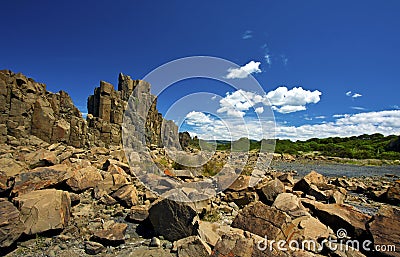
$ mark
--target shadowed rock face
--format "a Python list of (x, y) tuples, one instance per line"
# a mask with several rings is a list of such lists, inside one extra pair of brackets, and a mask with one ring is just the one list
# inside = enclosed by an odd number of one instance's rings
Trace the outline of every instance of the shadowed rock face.
[[(172, 138), (178, 138), (178, 127), (171, 121), (164, 120), (156, 108), (157, 98), (150, 93), (150, 84), (140, 80), (132, 80), (128, 75), (119, 74), (118, 90), (111, 84), (104, 81), (100, 81), (100, 86), (94, 89), (94, 94), (88, 97), (87, 105), (88, 111), (87, 121), (83, 119), (81, 113), (73, 103), (69, 95), (63, 91), (53, 93), (46, 91), (46, 85), (35, 81), (19, 73), (17, 74), (4, 69), (0, 73), (0, 144), (26, 138), (31, 135), (35, 136), (49, 143), (62, 142), (75, 147), (121, 145), (121, 125), (123, 121), (124, 112), (131, 94), (136, 104), (137, 115), (142, 119), (146, 129), (145, 137), (147, 146), (153, 145), (162, 146), (164, 142), (173, 142)], [(168, 131), (163, 137), (161, 131)]]

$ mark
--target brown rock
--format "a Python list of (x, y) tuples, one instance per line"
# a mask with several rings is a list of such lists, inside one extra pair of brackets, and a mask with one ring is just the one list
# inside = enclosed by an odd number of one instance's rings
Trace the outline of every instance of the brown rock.
[(211, 253), (211, 248), (202, 240), (197, 236), (191, 236), (179, 240), (175, 242), (174, 241), (173, 251), (177, 251), (178, 255), (178, 257), (190, 257), (194, 256), (199, 257), (208, 257)]
[(399, 249), (400, 241), (400, 211), (399, 209), (387, 206), (382, 206), (378, 212), (373, 218), (369, 225), (369, 230), (373, 236), (373, 240), (375, 245), (387, 245), (385, 246), (396, 245), (396, 252), (385, 252), (385, 256), (400, 256), (400, 247)]
[(96, 255), (102, 252), (105, 248), (103, 245), (97, 242), (90, 241), (86, 241), (85, 244), (85, 252), (88, 254), (92, 255)]
[(267, 204), (272, 204), (275, 200), (276, 197), (280, 194), (285, 192), (285, 187), (283, 183), (278, 179), (274, 179), (266, 183), (265, 186), (261, 187), (259, 191), (261, 201), (262, 201)]
[(10, 246), (13, 242), (17, 240), (24, 231), (25, 227), (21, 220), (20, 213), (16, 207), (10, 202), (5, 199), (0, 198), (0, 247), (6, 247)]
[(256, 192), (246, 191), (241, 191), (239, 192), (226, 192), (225, 201), (228, 202), (234, 202), (237, 206), (242, 207), (243, 207), (251, 203), (259, 200), (258, 195)]
[(122, 223), (118, 223), (112, 222), (114, 223), (110, 224), (102, 229), (95, 232), (94, 234), (94, 238), (97, 242), (98, 241), (107, 245), (116, 245), (120, 244), (124, 242), (125, 234), (127, 228), (127, 224)]
[(132, 206), (130, 210), (129, 216), (128, 216), (130, 221), (137, 222), (141, 222), (148, 218), (149, 212), (149, 208), (146, 206)]
[(108, 194), (117, 190), (128, 183), (128, 182), (125, 177), (125, 176), (118, 174), (112, 174), (106, 173), (102, 181), (99, 182), (96, 186), (94, 190), (95, 197), (96, 199), (100, 199), (103, 195)]
[(24, 170), (25, 170), (25, 166), (24, 164), (14, 160), (15, 159), (7, 158), (1, 158), (0, 161), (0, 192), (3, 192), (9, 189), (10, 185), (9, 184), (9, 179), (19, 174)]
[(24, 223), (26, 228), (24, 232), (29, 235), (55, 229), (62, 229), (67, 225), (70, 215), (71, 201), (68, 192), (52, 189), (46, 189), (44, 190), (35, 191), (27, 193), (15, 198), (14, 199), (17, 204), (21, 214), (21, 218)]
[(293, 218), (303, 216), (310, 216), (310, 215), (306, 209), (301, 203), (301, 201), (296, 195), (289, 193), (282, 193), (277, 196), (272, 206), (273, 207), (277, 209), (287, 213), (288, 214)]
[(370, 219), (371, 217), (367, 215), (360, 212), (352, 206), (344, 204), (323, 204), (315, 201), (303, 199), (302, 202), (305, 207), (309, 208), (316, 217), (323, 223), (329, 226), (336, 231), (340, 229), (346, 229), (347, 235), (353, 238), (358, 238), (367, 236), (367, 231), (366, 224)]
[[(270, 240), (265, 240), (265, 238), (252, 234), (248, 232), (241, 231), (241, 233), (228, 233), (221, 236), (213, 250), (210, 256), (215, 257), (227, 256), (228, 257), (232, 256), (249, 257), (284, 257), (293, 256), (288, 252), (281, 251), (276, 248), (276, 243), (272, 244)], [(272, 251), (270, 247), (270, 246), (272, 246)]]
[(248, 188), (250, 179), (250, 176), (248, 176), (240, 175), (228, 188), (228, 190), (235, 191), (239, 191), (246, 190)]
[(384, 194), (384, 199), (385, 201), (393, 204), (398, 205), (400, 204), (400, 181), (396, 181), (393, 186), (389, 187), (385, 195)]
[(123, 186), (113, 193), (111, 196), (118, 201), (123, 205), (127, 207), (130, 207), (137, 204), (138, 202), (138, 197), (136, 189), (133, 185), (129, 184), (124, 186)]
[(24, 157), (25, 161), (29, 166), (32, 170), (33, 169), (37, 167), (42, 167), (51, 166), (59, 163), (59, 161), (57, 157), (54, 152), (49, 151), (45, 149), (38, 149), (40, 150), (30, 153), (26, 154)]
[(82, 191), (89, 188), (94, 188), (99, 182), (103, 180), (103, 179), (100, 173), (96, 168), (92, 166), (89, 166), (84, 168), (80, 169), (74, 171), (72, 175), (66, 182), (67, 184), (73, 191), (78, 192)]
[(316, 200), (321, 201), (328, 201), (331, 197), (333, 193), (333, 191), (329, 191), (329, 190), (333, 190), (336, 186), (327, 184), (327, 179), (322, 175), (314, 171), (312, 171), (296, 183), (293, 187), (293, 191), (301, 191), (316, 198)]
[(232, 227), (241, 228), (239, 229), (245, 230), (263, 237), (267, 236), (268, 238), (275, 239), (281, 239), (285, 238), (284, 231), (287, 225), (291, 222), (291, 218), (285, 213), (275, 208), (273, 208), (260, 202), (255, 202), (254, 204), (246, 206), (236, 217), (232, 223)]
[(195, 234), (196, 230), (194, 224), (197, 214), (193, 207), (184, 203), (178, 202), (173, 201), (168, 199), (162, 199), (154, 202), (149, 210), (149, 219), (151, 222), (156, 233), (163, 236), (170, 241), (175, 241)]
[(55, 186), (67, 180), (71, 175), (71, 170), (67, 165), (63, 164), (60, 164), (49, 167), (39, 167), (27, 172), (22, 173), (16, 176), (14, 186), (12, 190), (12, 194), (18, 195), (52, 186)]

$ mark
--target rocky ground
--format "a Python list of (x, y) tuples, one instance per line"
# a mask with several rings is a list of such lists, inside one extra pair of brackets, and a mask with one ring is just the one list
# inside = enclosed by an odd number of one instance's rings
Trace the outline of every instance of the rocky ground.
[[(128, 166), (122, 148), (118, 146), (83, 149), (65, 145), (61, 143), (49, 144), (31, 135), (23, 141), (0, 145), (0, 255), (6, 256), (156, 256), (377, 256), (377, 252), (359, 251), (352, 249), (336, 249), (323, 239), (358, 240), (370, 240), (375, 245), (396, 245), (397, 252), (383, 252), (381, 256), (400, 256), (400, 182), (391, 177), (373, 178), (327, 178), (315, 172), (311, 172), (302, 178), (297, 178), (294, 173), (266, 169), (264, 179), (254, 187), (249, 187), (250, 176), (242, 175), (226, 190), (211, 199), (196, 203), (186, 204), (160, 198), (142, 185)], [(318, 248), (280, 250), (275, 243), (272, 248), (263, 249), (258, 247), (260, 242), (269, 243), (273, 240), (297, 241), (316, 240)], [(185, 173), (171, 168), (169, 175), (181, 179), (178, 174)], [(346, 237), (338, 237), (340, 228), (346, 230)], [(199, 175), (193, 180), (203, 178)]]

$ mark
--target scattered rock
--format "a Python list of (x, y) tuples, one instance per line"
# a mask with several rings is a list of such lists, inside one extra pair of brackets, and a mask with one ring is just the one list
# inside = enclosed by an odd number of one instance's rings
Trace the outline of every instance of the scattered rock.
[(197, 215), (196, 211), (190, 206), (184, 203), (178, 202), (173, 201), (168, 199), (162, 199), (154, 202), (149, 210), (149, 219), (151, 222), (155, 231), (158, 235), (162, 235), (166, 239), (170, 241), (175, 241), (195, 234), (196, 230), (194, 226), (195, 218)]
[(294, 218), (302, 216), (310, 216), (310, 215), (306, 209), (301, 203), (301, 201), (296, 195), (289, 193), (280, 193), (276, 198), (272, 206), (279, 210), (280, 210), (287, 213), (288, 214), (293, 218)]
[(54, 229), (62, 229), (67, 225), (70, 215), (71, 201), (68, 192), (52, 189), (45, 189), (38, 191), (33, 191), (14, 198), (14, 200), (17, 204), (21, 214), (21, 219), (25, 225), (25, 233), (31, 235)]
[(130, 212), (128, 216), (129, 220), (131, 221), (140, 223), (141, 222), (148, 218), (149, 212), (148, 207), (146, 206), (132, 206), (130, 210)]
[(233, 191), (242, 191), (247, 189), (249, 185), (250, 177), (251, 176), (247, 176), (241, 175), (228, 187), (228, 190)]
[(336, 231), (340, 229), (346, 229), (347, 235), (353, 238), (361, 238), (366, 237), (368, 233), (366, 226), (367, 222), (372, 218), (367, 215), (362, 213), (353, 207), (349, 205), (343, 204), (323, 204), (315, 201), (303, 199), (302, 202), (305, 206), (310, 209), (317, 218), (323, 223), (329, 226)]
[(211, 252), (211, 248), (202, 240), (197, 236), (191, 236), (179, 240), (175, 242), (174, 243), (173, 248), (172, 250), (177, 252), (178, 253), (178, 257), (190, 257), (194, 256), (199, 257), (206, 257), (210, 256)]
[(393, 204), (400, 205), (400, 180), (399, 180), (395, 182), (393, 186), (389, 187), (385, 195), (383, 196), (385, 201)]
[(152, 238), (149, 245), (151, 247), (159, 247), (161, 246), (161, 242), (159, 238), (155, 237), (152, 237)]
[(400, 256), (400, 248), (398, 247), (400, 244), (400, 211), (399, 209), (387, 206), (384, 206), (379, 209), (378, 213), (374, 216), (369, 224), (369, 230), (373, 236), (373, 240), (375, 245), (385, 245), (387, 246), (392, 245), (396, 245), (396, 252), (385, 252), (386, 256)]
[(85, 247), (85, 253), (92, 255), (96, 255), (102, 252), (105, 248), (103, 245), (97, 242), (90, 241), (86, 241), (84, 245)]
[(127, 228), (127, 224), (111, 222), (112, 223), (107, 226), (103, 226), (103, 229), (96, 231), (95, 231), (93, 239), (103, 244), (107, 245), (111, 245), (113, 246), (118, 245), (124, 242), (125, 236), (125, 232)]
[(124, 186), (123, 186), (113, 193), (111, 196), (118, 201), (123, 205), (127, 207), (130, 207), (137, 204), (138, 202), (138, 197), (136, 189), (133, 185), (129, 184)]
[(283, 183), (278, 179), (273, 179), (275, 180), (270, 181), (265, 184), (265, 186), (261, 187), (260, 192), (260, 197), (261, 201), (263, 201), (267, 204), (272, 204), (275, 200), (276, 197), (280, 194), (285, 192), (285, 187)]
[(16, 207), (10, 202), (5, 199), (0, 198), (0, 247), (6, 247), (10, 246), (13, 242), (17, 240), (24, 231), (25, 227), (21, 220), (20, 213)]
[(254, 202), (256, 203), (247, 206), (237, 215), (232, 224), (232, 226), (253, 233), (262, 237), (266, 236), (269, 238), (278, 239), (276, 240), (285, 238), (283, 231), (286, 227), (291, 221), (291, 218), (285, 213), (275, 208), (273, 208), (260, 202)]
[(80, 169), (74, 171), (72, 175), (66, 182), (67, 184), (71, 189), (72, 190), (76, 192), (80, 192), (86, 189), (90, 188), (94, 188), (99, 182), (103, 180), (103, 179), (100, 173), (96, 168), (92, 166), (89, 166), (84, 168)]
[(57, 185), (67, 180), (71, 175), (71, 170), (67, 165), (63, 164), (59, 164), (49, 167), (39, 167), (27, 172), (22, 173), (16, 176), (14, 186), (11, 192), (15, 195), (18, 195), (41, 189), (46, 188)]

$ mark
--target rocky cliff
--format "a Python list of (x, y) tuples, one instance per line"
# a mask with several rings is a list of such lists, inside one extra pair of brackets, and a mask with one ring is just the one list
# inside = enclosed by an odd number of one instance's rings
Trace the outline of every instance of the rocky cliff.
[(69, 95), (64, 90), (57, 93), (53, 93), (46, 91), (46, 85), (35, 81), (19, 73), (17, 74), (7, 70), (4, 70), (0, 72), (0, 139), (1, 143), (10, 142), (17, 139), (27, 139), (29, 135), (33, 135), (49, 143), (58, 142), (63, 142), (76, 147), (84, 147), (87, 143), (87, 128), (85, 120), (82, 117), (80, 112), (74, 105)]
[[(121, 125), (123, 121), (124, 111), (131, 95), (137, 106), (138, 117), (146, 124), (145, 141), (148, 146), (153, 145), (160, 147), (165, 142), (171, 141), (170, 137), (178, 136), (178, 129), (172, 121), (165, 121), (156, 108), (157, 98), (150, 93), (150, 84), (140, 80), (132, 80), (128, 75), (119, 74), (118, 90), (111, 84), (101, 80), (99, 87), (95, 88), (93, 95), (89, 96), (87, 103), (88, 113), (87, 120), (83, 119), (81, 113), (74, 105), (69, 95), (63, 91), (53, 93), (46, 91), (46, 85), (39, 83), (19, 73), (17, 74), (4, 69), (0, 74), (0, 142), (4, 143), (16, 140), (26, 140), (31, 134), (49, 143), (61, 142), (76, 147), (121, 145)], [(162, 138), (162, 130), (171, 132)]]

